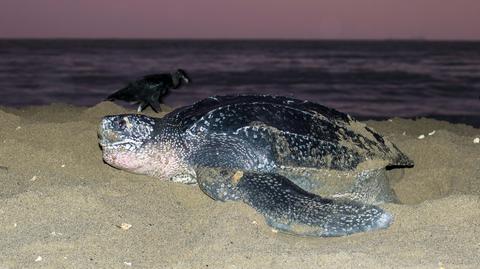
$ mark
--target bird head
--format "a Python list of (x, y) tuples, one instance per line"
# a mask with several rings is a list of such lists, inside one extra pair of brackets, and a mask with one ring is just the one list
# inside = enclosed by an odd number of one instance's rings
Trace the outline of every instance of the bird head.
[(185, 70), (181, 69), (177, 69), (177, 70), (174, 74), (175, 77), (180, 81), (186, 84), (188, 84), (192, 82), (190, 77), (188, 75)]

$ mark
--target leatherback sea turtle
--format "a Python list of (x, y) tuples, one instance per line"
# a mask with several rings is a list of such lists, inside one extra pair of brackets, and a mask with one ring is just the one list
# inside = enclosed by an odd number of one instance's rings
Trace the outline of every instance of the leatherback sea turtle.
[(160, 104), (161, 98), (168, 94), (170, 89), (176, 89), (185, 84), (191, 83), (191, 79), (183, 69), (179, 69), (175, 72), (170, 74), (169, 73), (159, 74), (153, 74), (145, 76), (141, 79), (130, 83), (125, 87), (108, 96), (106, 99), (111, 101), (116, 100), (121, 100), (129, 102), (135, 102), (139, 104), (137, 111), (140, 112), (147, 106), (151, 106), (153, 110), (157, 112), (161, 110)]
[(198, 183), (200, 188), (213, 199), (223, 201), (243, 201), (265, 216), (267, 224), (281, 231), (299, 235), (318, 236), (338, 236), (388, 227), (394, 218), (375, 204), (394, 201), (395, 197), (385, 176), (385, 168), (413, 166), (413, 162), (394, 145), (368, 127), (347, 115), (312, 102), (285, 97), (261, 96), (219, 96), (205, 99), (193, 105), (177, 109), (162, 118), (153, 118), (136, 114), (117, 115), (104, 117), (99, 128), (99, 137), (104, 161), (114, 167), (132, 172), (184, 183)]

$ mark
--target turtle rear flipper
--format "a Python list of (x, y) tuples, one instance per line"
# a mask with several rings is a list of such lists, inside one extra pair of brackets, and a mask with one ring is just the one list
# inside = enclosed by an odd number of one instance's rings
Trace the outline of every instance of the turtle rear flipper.
[(286, 178), (278, 174), (264, 173), (221, 171), (212, 172), (212, 169), (206, 175), (204, 171), (197, 171), (197, 180), (202, 190), (215, 200), (241, 200), (254, 208), (265, 217), (268, 225), (283, 232), (306, 236), (342, 236), (365, 231), (387, 228), (393, 220), (392, 216), (379, 207), (349, 200), (326, 199), (303, 190)]

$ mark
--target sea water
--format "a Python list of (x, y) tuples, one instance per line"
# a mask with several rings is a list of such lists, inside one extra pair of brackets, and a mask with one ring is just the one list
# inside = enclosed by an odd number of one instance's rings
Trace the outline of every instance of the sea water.
[(212, 95), (236, 94), (264, 94), (285, 95), (314, 101), (361, 118), (416, 117), (427, 116), (480, 126), (480, 42), (383, 41), (229, 40), (0, 40), (0, 106), (23, 106), (64, 102), (77, 105), (91, 106), (103, 100), (109, 94), (123, 87), (129, 82), (147, 74), (171, 72), (179, 68), (186, 69), (193, 81), (190, 85), (174, 91), (163, 102), (174, 107), (185, 105)]

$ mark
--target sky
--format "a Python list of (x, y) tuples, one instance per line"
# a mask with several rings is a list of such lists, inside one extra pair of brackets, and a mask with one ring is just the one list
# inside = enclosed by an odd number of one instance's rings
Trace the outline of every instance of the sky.
[(0, 38), (201, 38), (262, 38), (301, 39), (447, 39), (480, 40), (480, 0), (0, 0)]

